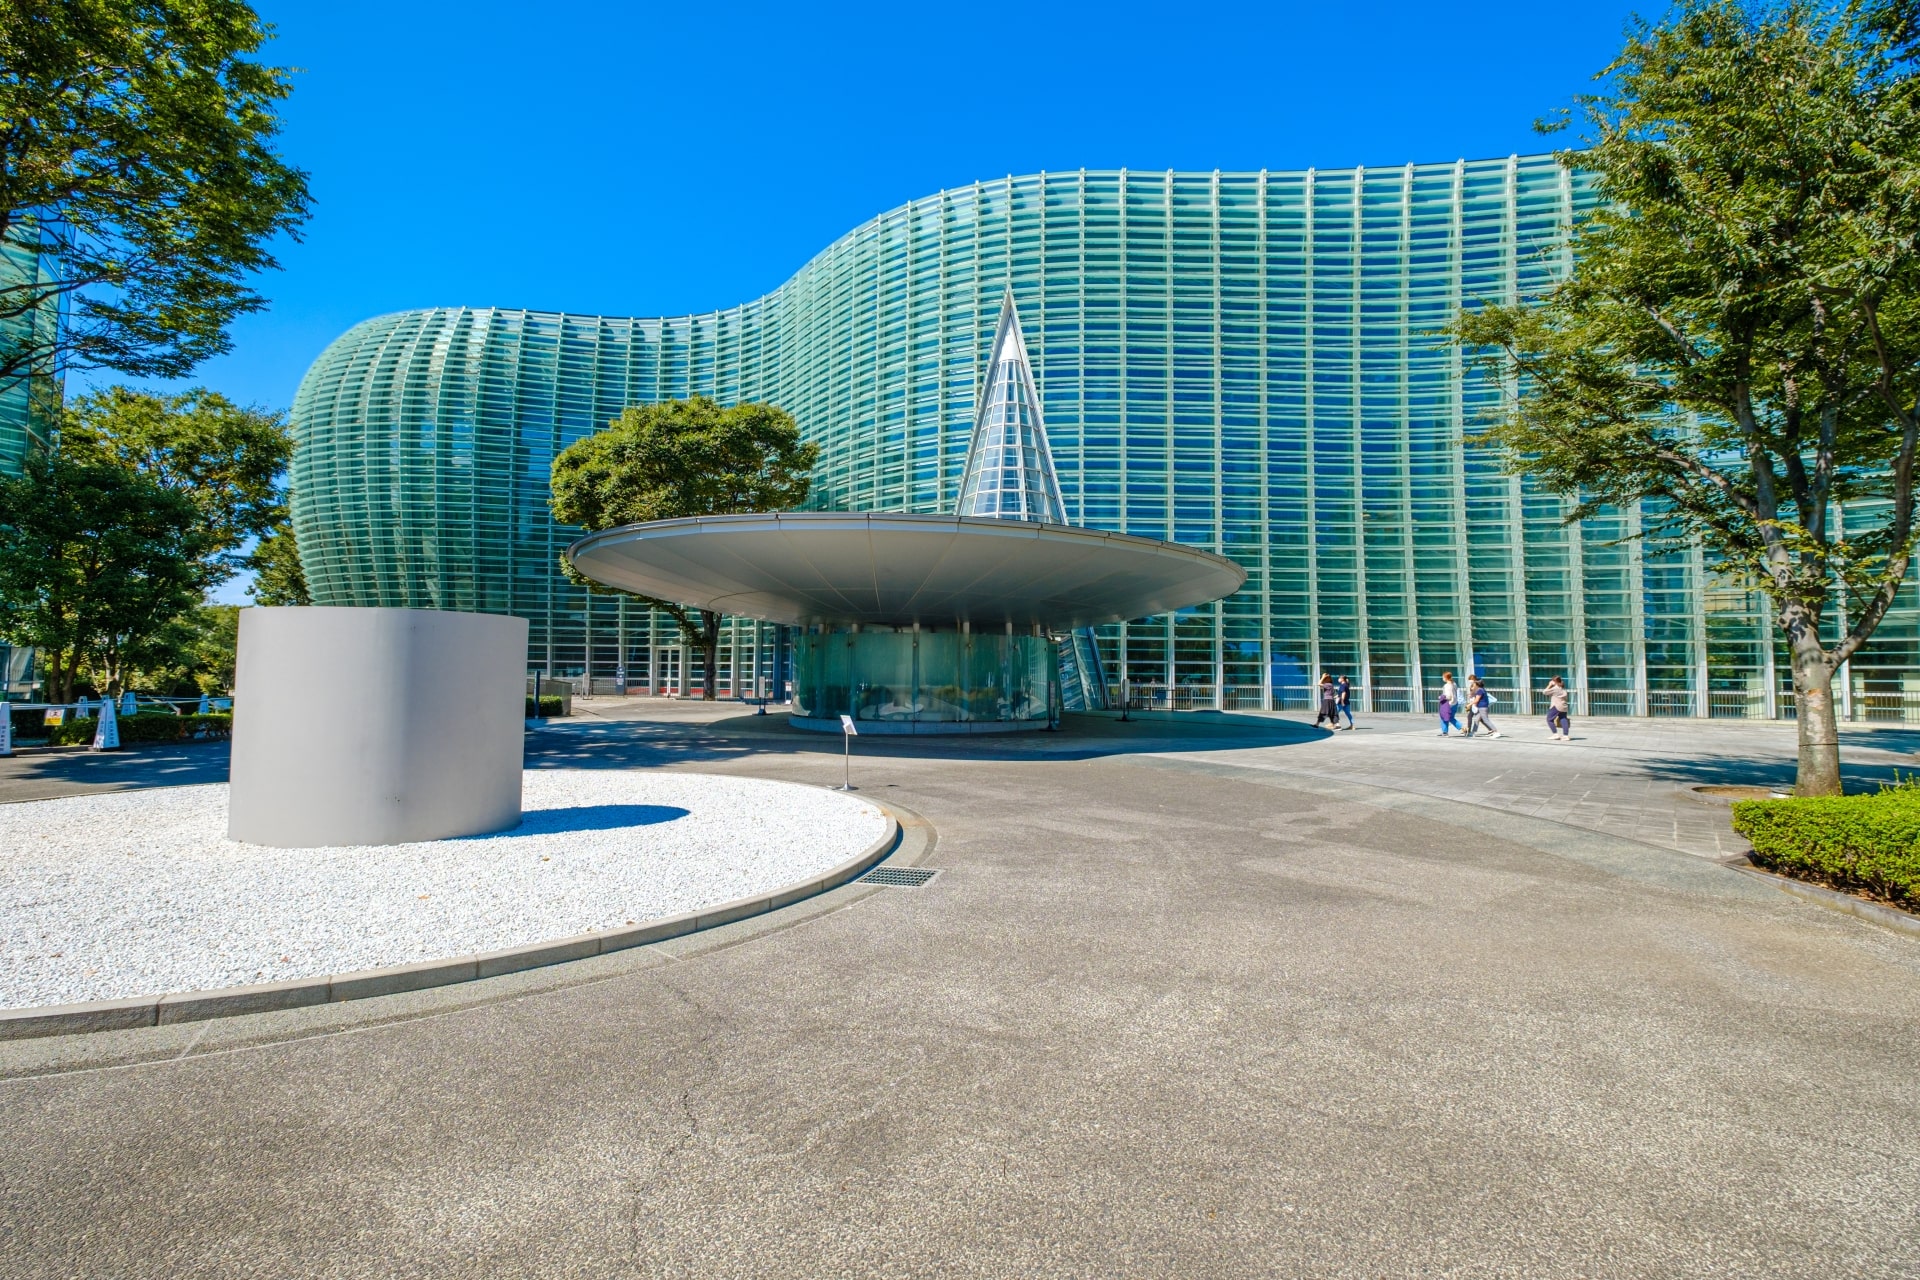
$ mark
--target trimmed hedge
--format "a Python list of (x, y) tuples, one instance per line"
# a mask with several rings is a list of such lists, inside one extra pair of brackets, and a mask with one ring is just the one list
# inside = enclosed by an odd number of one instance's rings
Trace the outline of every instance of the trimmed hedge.
[(1920, 910), (1920, 788), (1909, 785), (1886, 789), (1875, 795), (1742, 801), (1733, 804), (1733, 828), (1753, 844), (1755, 863), (1778, 873), (1880, 898), (1910, 910)]
[(529, 697), (525, 700), (526, 718), (545, 717), (559, 717), (563, 715), (564, 699), (558, 695), (540, 697), (537, 714), (534, 699)]
[[(117, 717), (121, 745), (134, 745), (231, 736), (231, 714), (188, 715), (181, 716), (162, 712)], [(92, 742), (97, 726), (96, 718), (69, 719), (62, 725), (41, 726), (38, 731), (45, 734), (50, 745), (86, 745)]]

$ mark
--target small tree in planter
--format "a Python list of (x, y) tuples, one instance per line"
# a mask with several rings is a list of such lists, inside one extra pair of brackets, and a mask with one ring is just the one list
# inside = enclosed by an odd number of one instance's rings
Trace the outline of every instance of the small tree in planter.
[[(557, 456), (551, 468), (552, 510), (558, 521), (594, 532), (627, 524), (699, 516), (788, 510), (806, 499), (819, 446), (802, 442), (793, 416), (771, 405), (751, 403), (722, 408), (710, 398), (696, 397), (627, 409), (604, 430), (575, 442)], [(690, 609), (679, 603), (638, 596), (673, 617), (687, 645), (704, 655), (703, 699), (715, 699), (721, 617), (713, 611)], [(571, 579), (598, 591), (612, 591), (579, 575), (563, 557), (563, 567)]]

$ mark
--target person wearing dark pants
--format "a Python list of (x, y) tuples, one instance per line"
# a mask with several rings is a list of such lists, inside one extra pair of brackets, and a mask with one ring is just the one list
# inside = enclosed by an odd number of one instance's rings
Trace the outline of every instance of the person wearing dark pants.
[(1468, 736), (1472, 736), (1476, 727), (1483, 729), (1489, 738), (1501, 738), (1501, 734), (1491, 719), (1491, 706), (1495, 699), (1484, 683), (1477, 677), (1470, 677), (1468, 695), (1469, 716), (1468, 725)]
[(1319, 727), (1323, 722), (1335, 730), (1339, 730), (1336, 687), (1330, 674), (1323, 672), (1319, 686), (1319, 713), (1315, 722), (1315, 727)]
[(1346, 720), (1346, 727), (1349, 731), (1355, 728), (1351, 709), (1352, 687), (1349, 678), (1343, 675), (1336, 682), (1336, 705), (1339, 712)]
[(1548, 703), (1547, 723), (1553, 741), (1570, 742), (1570, 696), (1563, 679), (1558, 676), (1553, 676), (1542, 693)]

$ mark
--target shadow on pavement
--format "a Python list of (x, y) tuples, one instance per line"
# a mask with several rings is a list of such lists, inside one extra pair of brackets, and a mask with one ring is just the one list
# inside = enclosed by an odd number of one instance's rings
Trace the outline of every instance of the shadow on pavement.
[(92, 752), (81, 749), (22, 754), (4, 762), (5, 772), (0, 774), (0, 802), (41, 798), (97, 790), (120, 790), (223, 782), (227, 780), (230, 742), (222, 740), (161, 745), (145, 745), (113, 752)]
[[(1796, 761), (1792, 758), (1751, 758), (1654, 756), (1637, 762), (1637, 770), (1649, 777), (1685, 786), (1714, 785), (1761, 785), (1790, 789), (1796, 777)], [(1890, 764), (1864, 763), (1847, 759), (1848, 744), (1842, 742), (1842, 781), (1848, 794), (1875, 792), (1882, 783), (1890, 783), (1915, 771)]]
[[(1230, 750), (1311, 742), (1331, 737), (1328, 732), (1293, 722), (1223, 713), (1195, 713), (1192, 721), (1134, 719), (1126, 722), (1103, 716), (1068, 714), (1061, 730), (987, 735), (859, 736), (852, 747), (855, 757), (901, 759), (948, 759), (973, 761), (1080, 760), (1143, 752)], [(792, 728), (783, 714), (745, 714), (705, 723), (666, 724), (644, 720), (584, 720), (550, 725), (528, 733), (526, 759), (528, 768), (623, 768), (674, 763), (708, 763), (742, 758), (751, 754), (842, 755), (842, 735)]]

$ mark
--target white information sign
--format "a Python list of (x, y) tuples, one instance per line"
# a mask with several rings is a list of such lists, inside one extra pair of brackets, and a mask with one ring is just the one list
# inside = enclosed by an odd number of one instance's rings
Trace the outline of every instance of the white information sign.
[(841, 725), (845, 734), (854, 736), (858, 736), (858, 732), (853, 719), (850, 715), (842, 714), (840, 717)]

